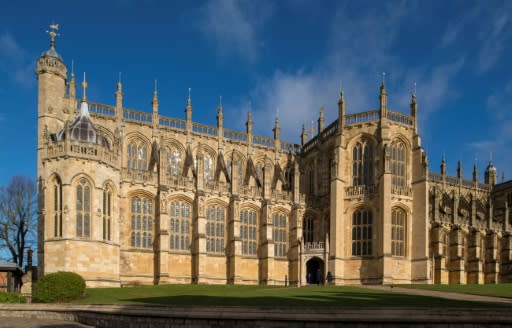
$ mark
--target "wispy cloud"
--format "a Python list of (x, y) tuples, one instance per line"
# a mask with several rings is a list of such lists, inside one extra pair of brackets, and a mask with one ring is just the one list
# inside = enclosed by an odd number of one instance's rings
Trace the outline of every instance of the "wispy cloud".
[(479, 73), (485, 73), (494, 67), (502, 55), (504, 49), (510, 41), (512, 34), (512, 27), (510, 13), (512, 7), (507, 1), (503, 8), (496, 8), (489, 19), (490, 23), (485, 28), (486, 24), (481, 24), (485, 27), (480, 34), (480, 38), (482, 42), (482, 46), (479, 53)]
[(210, 42), (213, 43), (219, 54), (224, 55), (239, 55), (251, 62), (257, 59), (259, 50), (263, 43), (259, 33), (265, 22), (272, 14), (273, 10), (271, 5), (265, 1), (254, 2), (250, 1), (224, 0), (211, 0), (206, 3), (202, 9), (202, 15), (199, 23), (199, 27)]
[[(377, 107), (378, 91), (383, 69), (389, 72), (386, 82), (390, 96), (389, 105), (399, 111), (407, 111), (414, 80), (418, 82), (418, 90), (419, 100), (428, 99), (428, 106), (422, 107), (421, 117), (424, 118), (441, 107), (448, 97), (453, 98), (453, 89), (447, 87), (461, 70), (465, 62), (464, 57), (433, 67), (426, 65), (410, 69), (403, 66), (399, 57), (393, 55), (393, 43), (407, 16), (413, 8), (409, 2), (399, 2), (355, 16), (347, 12), (343, 6), (339, 8), (333, 19), (328, 52), (321, 58), (311, 70), (300, 69), (289, 72), (277, 69), (272, 76), (261, 80), (250, 95), (254, 102), (253, 115), (255, 119), (255, 128), (258, 133), (270, 133), (269, 126), (273, 126), (277, 107), (280, 117), (287, 118), (280, 120), (283, 138), (297, 142), (300, 131), (299, 127), (305, 123), (309, 127), (314, 119), (315, 129), (319, 108), (325, 105), (327, 124), (337, 116), (337, 103), (340, 86), (344, 88), (348, 112), (362, 112)], [(245, 119), (245, 110), (241, 119)]]
[(486, 108), (493, 120), (490, 125), (492, 138), (483, 140), (476, 140), (468, 146), (477, 152), (481, 157), (486, 158), (491, 152), (493, 155), (493, 159), (499, 171), (504, 172), (509, 179), (512, 177), (512, 169), (509, 164), (512, 162), (512, 154), (509, 150), (512, 142), (512, 113), (509, 111), (512, 106), (512, 79), (505, 86), (502, 90), (498, 90), (487, 98)]
[(33, 64), (30, 60), (26, 50), (21, 47), (11, 34), (4, 32), (0, 37), (0, 72), (3, 72), (9, 80), (23, 87), (28, 88), (32, 87), (35, 83), (33, 72)]

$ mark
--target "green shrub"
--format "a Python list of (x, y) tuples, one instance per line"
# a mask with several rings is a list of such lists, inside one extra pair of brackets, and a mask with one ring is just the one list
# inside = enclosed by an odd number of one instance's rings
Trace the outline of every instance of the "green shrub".
[(0, 292), (0, 303), (26, 303), (26, 299), (22, 296), (19, 294), (11, 292)]
[(34, 302), (48, 303), (61, 302), (66, 302), (77, 299), (84, 294), (85, 286), (85, 280), (79, 275), (72, 272), (57, 272), (46, 275), (37, 282), (32, 297)]

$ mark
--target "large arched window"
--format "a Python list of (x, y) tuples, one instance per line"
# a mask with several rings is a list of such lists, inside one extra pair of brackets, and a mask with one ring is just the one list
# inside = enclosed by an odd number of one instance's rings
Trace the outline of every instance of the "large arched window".
[(225, 236), (225, 208), (220, 206), (208, 206), (206, 213), (206, 230), (207, 248), (207, 252), (212, 253), (224, 254)]
[(392, 211), (392, 248), (392, 256), (405, 256), (405, 240), (406, 224), (406, 214), (404, 210), (399, 208), (394, 208)]
[(392, 180), (392, 184), (398, 186), (406, 186), (406, 146), (401, 142), (399, 141), (392, 144), (391, 149), (391, 166)]
[(274, 257), (285, 257), (287, 253), (287, 219), (285, 215), (281, 213), (273, 213), (272, 220), (273, 218), (273, 229), (274, 251)]
[(314, 242), (314, 221), (312, 217), (307, 215), (304, 219), (303, 230), (303, 237), (304, 243)]
[(365, 209), (358, 209), (353, 213), (352, 218), (352, 255), (357, 256), (363, 256), (372, 255), (372, 211)]
[(175, 147), (173, 146), (169, 148), (167, 148), (167, 173), (173, 176), (180, 176), (182, 172), (182, 160), (180, 151)]
[(143, 171), (147, 170), (147, 148), (145, 143), (139, 140), (134, 140), (129, 143), (128, 148), (128, 170), (133, 171), (140, 170), (138, 171)]
[(55, 177), (53, 184), (53, 207), (52, 205), (53, 210), (54, 232), (54, 237), (62, 237), (62, 186), (61, 182), (59, 178)]
[(190, 237), (191, 207), (188, 203), (181, 201), (175, 201), (171, 203), (170, 222), (170, 227), (169, 231), (170, 239), (170, 250), (190, 250)]
[(108, 187), (107, 186), (103, 192), (103, 205), (102, 209), (103, 227), (103, 240), (111, 240), (112, 215), (112, 190)]
[(91, 189), (89, 185), (85, 179), (81, 179), (79, 183), (76, 188), (76, 233), (77, 237), (88, 238), (90, 237), (90, 231), (91, 209)]
[(151, 248), (153, 244), (153, 240), (152, 236), (153, 230), (153, 201), (147, 197), (141, 196), (132, 197), (131, 204), (131, 246), (141, 248)]
[(257, 215), (255, 210), (249, 209), (244, 209), (240, 211), (240, 237), (242, 241), (242, 254), (244, 255), (257, 256)]
[(371, 145), (366, 141), (362, 141), (356, 143), (353, 149), (353, 186), (362, 185), (369, 185), (373, 184), (373, 153)]

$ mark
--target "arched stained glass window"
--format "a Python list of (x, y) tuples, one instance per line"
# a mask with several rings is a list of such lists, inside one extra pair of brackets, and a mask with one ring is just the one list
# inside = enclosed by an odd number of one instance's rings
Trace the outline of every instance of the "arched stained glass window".
[(273, 218), (273, 228), (274, 252), (274, 257), (285, 257), (287, 254), (287, 218), (284, 214), (280, 213), (273, 213), (272, 220)]
[(175, 201), (171, 203), (169, 237), (170, 235), (170, 250), (190, 250), (190, 233), (191, 229), (190, 225), (191, 219), (191, 207), (188, 203), (181, 201)]
[(369, 185), (373, 184), (373, 151), (371, 145), (366, 141), (362, 141), (356, 143), (353, 148), (353, 186), (362, 185)]
[(85, 179), (81, 179), (79, 183), (76, 188), (76, 233), (77, 237), (88, 238), (90, 237), (91, 205), (91, 189), (89, 185)]
[(147, 148), (145, 143), (139, 140), (134, 140), (129, 143), (128, 148), (128, 170), (133, 171), (143, 171), (147, 170)]
[(147, 197), (141, 196), (136, 196), (131, 199), (131, 228), (132, 232), (131, 239), (131, 246), (141, 248), (152, 248), (153, 244), (152, 232), (153, 232), (153, 201)]
[(62, 237), (62, 185), (59, 179), (55, 177), (53, 187), (53, 204), (52, 208), (53, 208), (54, 231), (54, 237)]
[(391, 163), (392, 180), (392, 184), (398, 186), (406, 186), (406, 146), (401, 142), (399, 141), (392, 144), (391, 149)]
[(175, 147), (170, 147), (172, 148), (167, 148), (167, 161), (168, 171), (167, 169), (168, 174), (175, 176), (180, 176), (182, 172), (182, 160), (180, 151)]
[(352, 218), (352, 255), (357, 256), (363, 256), (372, 255), (372, 212), (366, 209), (358, 209), (353, 213)]
[(207, 253), (214, 253), (223, 254), (225, 247), (225, 208), (220, 206), (209, 206), (206, 210), (206, 231)]
[(392, 256), (405, 256), (405, 238), (406, 228), (405, 230), (406, 224), (406, 214), (404, 210), (399, 208), (394, 208), (392, 211)]
[(249, 209), (245, 209), (240, 211), (240, 237), (242, 241), (242, 254), (244, 255), (257, 256), (257, 216), (256, 211)]
[(111, 189), (107, 187), (103, 192), (103, 205), (102, 209), (103, 225), (103, 240), (111, 240), (112, 215), (112, 193)]

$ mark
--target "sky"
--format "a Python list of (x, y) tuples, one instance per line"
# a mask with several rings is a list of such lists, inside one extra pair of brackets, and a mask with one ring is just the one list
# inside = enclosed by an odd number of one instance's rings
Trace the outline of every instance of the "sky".
[(37, 82), (35, 74), (35, 61), (49, 46), (49, 37), (45, 32), (52, 21), (61, 25), (56, 47), (70, 71), (72, 59), (76, 76), (87, 72), (89, 100), (114, 105), (115, 84), (121, 71), (125, 107), (150, 112), (154, 82), (157, 78), (161, 115), (183, 118), (188, 88), (192, 90), (193, 121), (215, 125), (216, 108), (221, 95), (226, 128), (244, 130), (248, 110), (253, 112), (255, 134), (271, 136), (275, 116), (280, 118), (283, 140), (299, 143), (302, 123), (309, 128), (312, 120), (317, 120), (320, 107), (325, 107), (327, 124), (336, 119), (339, 89), (344, 89), (348, 114), (378, 108), (379, 87), (384, 71), (389, 108), (409, 114), (410, 95), (415, 83), (419, 108), (419, 131), (429, 159), (430, 171), (439, 172), (440, 158), (445, 155), (450, 176), (455, 174), (458, 159), (462, 161), (465, 177), (470, 180), (473, 164), (477, 164), (481, 179), (491, 156), (500, 176), (512, 178), (512, 107), (512, 1), (309, 1), (305, 0), (255, 1), (217, 0), (213, 1), (184, 1), (128, 0), (90, 1), (4, 1), (0, 13), (0, 140), (4, 151), (0, 152), (0, 185), (6, 185), (13, 175), (20, 174), (36, 179)]

